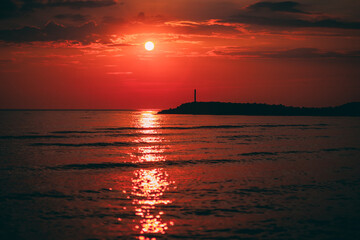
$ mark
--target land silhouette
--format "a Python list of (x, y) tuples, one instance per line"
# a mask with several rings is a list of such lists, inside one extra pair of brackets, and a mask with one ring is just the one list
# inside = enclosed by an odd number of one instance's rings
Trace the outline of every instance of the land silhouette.
[(296, 107), (280, 105), (274, 105), (254, 103), (240, 103), (218, 102), (198, 102), (194, 101), (194, 102), (185, 103), (175, 108), (172, 108), (158, 112), (160, 114), (183, 114), (206, 115), (250, 115), (273, 116), (360, 116), (360, 102), (353, 102), (334, 107)]

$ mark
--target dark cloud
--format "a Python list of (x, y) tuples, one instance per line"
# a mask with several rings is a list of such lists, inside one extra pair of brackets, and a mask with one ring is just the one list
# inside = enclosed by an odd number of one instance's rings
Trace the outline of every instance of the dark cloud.
[(66, 7), (74, 9), (90, 8), (94, 8), (111, 6), (117, 4), (117, 0), (46, 0), (48, 1), (40, 0), (0, 0), (0, 19), (3, 19), (18, 16), (27, 12), (30, 12), (36, 9), (41, 9), (53, 7)]
[(268, 17), (247, 15), (240, 14), (227, 19), (221, 22), (232, 22), (258, 25), (279, 27), (300, 28), (329, 28), (352, 29), (360, 29), (360, 22), (348, 22), (340, 20), (329, 18), (318, 20), (306, 20), (300, 19), (293, 17), (281, 18), (276, 16), (272, 17)]
[(3, 19), (8, 18), (14, 16), (18, 14), (18, 6), (11, 0), (0, 0), (0, 19)]
[(143, 12), (139, 12), (137, 16), (137, 19), (140, 21), (144, 21), (145, 19), (145, 13)]
[(111, 6), (116, 4), (118, 0), (52, 0), (48, 1), (38, 0), (21, 0), (19, 1), (23, 3), (21, 8), (24, 10), (31, 10), (36, 8), (57, 7), (68, 7), (77, 9), (86, 8), (94, 8)]
[(348, 52), (340, 52), (326, 51), (322, 51), (316, 48), (295, 48), (297, 49), (292, 49), (283, 51), (268, 53), (269, 56), (275, 58), (352, 58), (356, 57), (356, 58), (360, 57), (360, 56), (359, 52), (354, 51)]
[(279, 51), (242, 51), (236, 48), (228, 48), (223, 50), (218, 50), (212, 51), (213, 54), (223, 56), (243, 57), (258, 58), (360, 58), (360, 51), (338, 52), (326, 51), (322, 51), (316, 48), (298, 48)]
[(85, 22), (89, 21), (90, 18), (89, 15), (75, 14), (59, 14), (53, 17), (57, 18), (55, 19), (66, 20), (70, 20), (74, 22)]
[(235, 29), (237, 28), (232, 26), (216, 25), (197, 25), (193, 26), (188, 26), (178, 27), (174, 28), (177, 33), (185, 34), (189, 34), (210, 35), (219, 33), (220, 34), (240, 34), (239, 30)]
[(143, 12), (139, 12), (135, 19), (136, 22), (149, 23), (162, 23), (166, 21), (168, 19), (162, 15), (147, 15)]
[(300, 6), (300, 4), (299, 3), (291, 1), (286, 1), (282, 2), (258, 2), (247, 7), (247, 9), (258, 11), (256, 10), (264, 10), (262, 9), (278, 12), (285, 12), (302, 13), (306, 13), (303, 11), (296, 8)]
[(125, 20), (123, 18), (119, 17), (108, 16), (104, 16), (102, 22), (106, 24), (124, 24), (125, 22)]
[(131, 46), (135, 46), (133, 44), (123, 43), (117, 43), (113, 44), (115, 43), (109, 43), (111, 44), (107, 44), (107, 46), (112, 47), (118, 47)]
[(79, 42), (83, 44), (88, 44), (96, 41), (100, 39), (100, 31), (98, 26), (96, 26), (94, 22), (89, 22), (80, 26), (73, 26), (67, 27), (58, 24), (54, 22), (50, 22), (42, 28), (32, 27), (25, 27), (18, 29), (0, 30), (0, 41), (16, 43), (34, 42), (41, 41), (41, 42), (48, 41), (66, 41), (66, 40)]
[[(327, 28), (350, 29), (360, 29), (360, 22), (352, 21), (347, 21), (340, 19), (333, 18), (311, 13), (306, 13), (296, 8), (300, 4), (296, 2), (290, 2), (259, 2), (240, 10), (239, 13), (229, 18), (221, 20), (221, 22), (241, 23), (253, 25), (273, 27), (292, 28)], [(264, 8), (268, 11), (263, 11)]]

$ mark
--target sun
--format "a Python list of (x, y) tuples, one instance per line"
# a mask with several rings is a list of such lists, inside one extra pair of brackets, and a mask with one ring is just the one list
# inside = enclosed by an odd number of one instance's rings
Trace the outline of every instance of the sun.
[(149, 41), (145, 43), (145, 49), (149, 51), (152, 51), (154, 48), (154, 43), (150, 41)]

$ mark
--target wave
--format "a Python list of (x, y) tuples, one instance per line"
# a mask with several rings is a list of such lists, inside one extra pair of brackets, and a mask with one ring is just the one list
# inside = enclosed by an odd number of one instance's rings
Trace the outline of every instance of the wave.
[(217, 136), (217, 138), (249, 138), (260, 137), (264, 137), (264, 135), (230, 135), (228, 136)]
[(97, 163), (77, 164), (72, 164), (64, 165), (53, 167), (49, 167), (49, 169), (58, 170), (66, 170), (70, 169), (77, 170), (96, 169), (103, 169), (116, 168), (133, 167), (137, 167), (140, 165), (139, 164), (128, 162), (130, 163), (125, 162), (123, 163), (119, 163), (106, 162), (102, 163)]
[(265, 155), (271, 155), (288, 154), (298, 154), (309, 153), (313, 153), (316, 151), (300, 151), (292, 150), (294, 151), (289, 151), (273, 152), (256, 152), (242, 153), (238, 155), (243, 156), (248, 156)]
[[(45, 135), (37, 135), (33, 134), (25, 135), (10, 135), (0, 136), (0, 139), (54, 139), (67, 138), (80, 137), (77, 135), (66, 135), (69, 134), (105, 134), (105, 136), (114, 137), (131, 137), (152, 136), (175, 135), (177, 133), (155, 133), (157, 132), (149, 133), (134, 132), (126, 133), (116, 132), (114, 131), (133, 130), (180, 130), (203, 129), (233, 129), (259, 127), (264, 128), (287, 127), (298, 127), (302, 129), (313, 129), (316, 127), (327, 126), (327, 124), (312, 124), (308, 125), (304, 124), (262, 124), (260, 125), (215, 125), (193, 126), (184, 127), (180, 126), (156, 127), (143, 128), (139, 127), (127, 127), (105, 128), (97, 128), (92, 131), (75, 131), (71, 130), (57, 131), (52, 131)], [(244, 138), (263, 137), (260, 135), (235, 135), (230, 138)], [(71, 144), (58, 144), (66, 147), (66, 145), (71, 146)], [(37, 143), (39, 144), (34, 145), (49, 145), (47, 144)], [(104, 146), (109, 144), (100, 144), (100, 146)], [(229, 138), (225, 136), (219, 138)]]
[(49, 133), (56, 134), (72, 134), (76, 133), (74, 134), (79, 133), (98, 133), (95, 131), (53, 131)]
[(3, 198), (8, 199), (23, 200), (37, 198), (61, 198), (70, 200), (74, 199), (74, 196), (70, 195), (67, 195), (61, 192), (54, 190), (50, 191), (44, 192), (37, 192), (37, 191), (30, 193), (20, 193), (12, 194), (7, 196), (3, 196)]
[[(107, 134), (104, 136), (115, 137), (136, 137), (153, 136), (167, 136), (174, 135), (178, 135), (180, 134), (158, 133), (142, 133), (136, 132), (138, 133), (117, 133)], [(111, 132), (110, 130), (109, 132)]]
[(107, 130), (111, 131), (124, 130), (178, 130), (197, 129), (205, 129), (224, 128), (243, 128), (246, 126), (242, 125), (211, 125), (207, 126), (200, 126), (182, 127), (154, 127), (144, 128), (130, 127), (126, 127), (108, 128), (99, 128), (96, 130)]
[(275, 152), (251, 152), (249, 153), (243, 153), (238, 155), (243, 156), (248, 156), (263, 155), (276, 155), (279, 153)]
[[(215, 164), (238, 163), (250, 161), (245, 158), (239, 158), (237, 159), (210, 159), (188, 160), (169, 160), (165, 161), (143, 162), (112, 162), (90, 163), (78, 163), (74, 164), (60, 165), (48, 167), (33, 168), (21, 167), (13, 167), (1, 168), (0, 170), (13, 170), (17, 169), (24, 170), (34, 170), (34, 171), (46, 169), (53, 170), (83, 170), (106, 169), (138, 168), (162, 167), (173, 166), (183, 166), (187, 165), (208, 164)], [(360, 151), (360, 148), (345, 147), (345, 148), (322, 149), (313, 151), (297, 151), (297, 150), (277, 152), (256, 152), (242, 153), (237, 156), (264, 156), (268, 155), (270, 156), (274, 156), (282, 154), (295, 154), (314, 153), (321, 152), (344, 151)]]
[(97, 128), (97, 130), (107, 130), (111, 131), (118, 130), (155, 130), (159, 129), (170, 130), (177, 130), (198, 129), (219, 129), (236, 128), (257, 127), (269, 128), (280, 127), (306, 127), (323, 126), (327, 126), (327, 124), (263, 124), (261, 125), (208, 125), (200, 126), (180, 127), (155, 127), (147, 128), (127, 127), (106, 128)]
[(59, 170), (85, 170), (102, 169), (125, 168), (137, 168), (156, 167), (173, 166), (184, 165), (207, 164), (231, 163), (235, 162), (239, 162), (242, 160), (222, 159), (216, 160), (200, 160), (170, 161), (147, 162), (115, 162), (117, 163), (111, 162), (94, 163), (78, 164), (71, 164), (49, 167), (46, 169)]
[(0, 139), (38, 139), (47, 138), (45, 139), (54, 138), (68, 138), (67, 136), (55, 135), (21, 135), (17, 136), (0, 136)]
[(266, 137), (263, 135), (228, 135), (224, 136), (216, 136), (216, 138), (227, 139), (232, 140), (239, 139), (243, 139), (247, 140), (252, 139), (260, 139)]
[(345, 147), (341, 148), (331, 148), (323, 149), (321, 150), (327, 152), (342, 151), (359, 151), (360, 149), (360, 148), (350, 147)]
[[(86, 133), (87, 134), (92, 133), (96, 134), (97, 133), (102, 133), (100, 132), (89, 132), (83, 131), (79, 132), (75, 131), (64, 131), (59, 134), (61, 132), (51, 132), (54, 133), (58, 133), (55, 135), (53, 134), (51, 135), (10, 135), (0, 136), (0, 139), (61, 139), (76, 138), (80, 138), (84, 136), (74, 135), (61, 135), (61, 134), (82, 133), (82, 134)], [(172, 134), (152, 133), (114, 133), (110, 131), (108, 132), (113, 134), (106, 134), (103, 136), (114, 137), (134, 137), (153, 136), (154, 136), (176, 135), (177, 134)]]
[(256, 152), (242, 153), (237, 155), (240, 156), (255, 156), (259, 155), (261, 156), (266, 155), (270, 155), (289, 154), (300, 154), (309, 153), (322, 152), (326, 152), (345, 151), (359, 151), (360, 149), (360, 148), (346, 147), (342, 148), (335, 148), (323, 149), (312, 151), (299, 151), (295, 150), (289, 151), (271, 152)]

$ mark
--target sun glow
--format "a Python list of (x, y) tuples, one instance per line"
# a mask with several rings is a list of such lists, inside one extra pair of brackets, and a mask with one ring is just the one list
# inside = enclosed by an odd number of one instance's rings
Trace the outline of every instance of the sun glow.
[(145, 43), (145, 49), (149, 51), (152, 51), (154, 48), (154, 43), (150, 41), (149, 41)]

